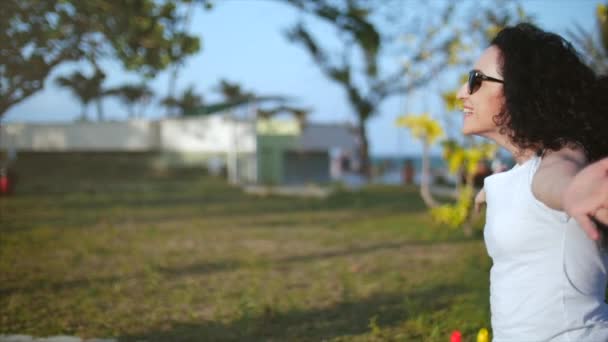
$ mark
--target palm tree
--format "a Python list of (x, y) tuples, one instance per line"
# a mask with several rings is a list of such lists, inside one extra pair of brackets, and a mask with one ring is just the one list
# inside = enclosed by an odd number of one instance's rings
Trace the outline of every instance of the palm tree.
[(88, 77), (78, 71), (75, 72), (68, 76), (63, 76), (56, 79), (57, 84), (62, 87), (68, 88), (79, 101), (81, 104), (81, 117), (86, 119), (86, 110), (90, 101), (95, 101), (97, 106), (98, 121), (103, 121), (103, 110), (101, 103), (102, 98), (107, 95), (107, 91), (103, 89), (102, 85), (105, 78), (105, 73), (96, 67), (95, 72), (92, 76)]
[[(137, 116), (141, 117), (143, 113), (143, 106), (148, 103), (150, 98), (154, 95), (153, 91), (145, 84), (126, 84), (109, 90), (108, 94), (118, 97), (121, 102), (128, 108), (130, 118), (133, 118)], [(136, 107), (139, 103), (140, 107), (140, 111), (138, 114), (136, 111)]]
[(216, 88), (216, 91), (220, 93), (224, 98), (224, 100), (229, 101), (239, 99), (247, 98), (251, 98), (255, 96), (252, 92), (248, 92), (243, 90), (241, 86), (237, 82), (232, 82), (222, 79), (219, 84)]
[(171, 97), (165, 97), (160, 103), (166, 107), (177, 109), (182, 116), (186, 115), (193, 110), (203, 106), (203, 100), (202, 96), (195, 93), (193, 86), (191, 86), (185, 90), (179, 98)]
[(223, 99), (227, 105), (231, 103), (235, 105), (232, 108), (228, 107), (225, 109), (230, 109), (245, 104), (249, 104), (264, 105), (265, 108), (259, 108), (255, 111), (256, 117), (269, 118), (281, 113), (287, 113), (291, 114), (301, 123), (305, 122), (308, 114), (311, 110), (307, 108), (302, 108), (285, 104), (291, 100), (280, 95), (263, 96), (259, 96), (252, 92), (246, 91), (236, 82), (232, 82), (222, 79), (215, 90), (222, 95)]

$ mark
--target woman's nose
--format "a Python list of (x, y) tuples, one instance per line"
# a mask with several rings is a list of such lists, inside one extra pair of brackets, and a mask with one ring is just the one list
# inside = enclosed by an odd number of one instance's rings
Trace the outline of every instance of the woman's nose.
[(457, 98), (462, 101), (463, 100), (465, 100), (469, 95), (466, 82), (459, 88), (459, 89), (457, 93)]

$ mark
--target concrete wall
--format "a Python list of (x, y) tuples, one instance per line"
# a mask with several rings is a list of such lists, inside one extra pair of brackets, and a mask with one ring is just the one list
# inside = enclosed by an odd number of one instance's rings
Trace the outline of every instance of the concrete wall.
[(158, 150), (159, 146), (157, 123), (143, 120), (135, 120), (126, 122), (110, 122), (90, 123), (84, 122), (49, 124), (7, 124), (0, 127), (0, 148), (34, 151), (141, 151)]
[[(183, 166), (207, 166), (210, 170), (227, 169), (231, 180), (235, 179), (247, 182), (260, 182), (270, 184), (313, 182), (327, 182), (329, 172), (327, 151), (333, 148), (352, 149), (357, 141), (348, 127), (336, 125), (307, 125), (302, 128), (296, 121), (263, 121), (256, 123), (234, 119), (222, 114), (201, 117), (164, 119), (159, 121), (137, 120), (114, 122), (83, 122), (48, 124), (29, 124), (11, 123), (0, 126), (0, 150), (36, 152), (138, 152), (157, 152), (154, 164), (160, 167)], [(256, 129), (262, 133), (256, 137)]]
[(164, 120), (160, 122), (160, 132), (161, 150), (168, 151), (196, 152), (215, 153), (224, 153), (234, 151), (241, 153), (255, 153), (256, 145), (256, 139), (255, 124), (244, 121), (233, 121), (226, 116), (217, 115), (202, 118), (172, 119)]
[(222, 153), (255, 153), (256, 146), (255, 127), (252, 123), (241, 121), (233, 121), (222, 115), (214, 115), (207, 117), (176, 119), (168, 119), (157, 121), (135, 120), (116, 122), (83, 122), (48, 124), (24, 124), (16, 123), (6, 124), (0, 127), (0, 149), (13, 149), (31, 151), (158, 151), (213, 154)]

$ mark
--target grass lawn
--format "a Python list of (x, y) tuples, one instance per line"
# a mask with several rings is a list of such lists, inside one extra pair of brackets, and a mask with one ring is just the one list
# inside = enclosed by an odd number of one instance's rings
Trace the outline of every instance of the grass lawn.
[(357, 192), (338, 192), (326, 199), (312, 199), (251, 196), (197, 170), (156, 172), (126, 158), (109, 160), (94, 157), (48, 158), (20, 158), (18, 192), (11, 198), (0, 198), (0, 334), (28, 334), (38, 336), (66, 334), (87, 337), (113, 337), (123, 341), (447, 341), (452, 330), (461, 329), (465, 341), (473, 341), (480, 327), (489, 327), (488, 276), (490, 264), (480, 236), (465, 238), (461, 232), (433, 225), (415, 189), (377, 186)]

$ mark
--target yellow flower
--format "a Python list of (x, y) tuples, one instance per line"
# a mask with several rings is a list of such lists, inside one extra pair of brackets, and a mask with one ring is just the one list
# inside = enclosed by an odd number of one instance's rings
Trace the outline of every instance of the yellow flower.
[(494, 24), (487, 29), (486, 30), (486, 35), (491, 39), (495, 37), (502, 29), (502, 27), (498, 25)]
[(608, 20), (608, 6), (603, 4), (599, 4), (597, 7), (597, 15), (600, 21), (600, 23), (606, 23)]
[(460, 106), (459, 105), (459, 101), (457, 97), (457, 92), (455, 91), (449, 91), (451, 92), (446, 92), (442, 94), (442, 97), (447, 111), (453, 111), (457, 110)]
[(452, 204), (445, 204), (431, 209), (431, 215), (437, 223), (444, 224), (452, 228), (458, 228), (466, 221), (469, 215), (472, 203), (473, 188), (469, 186), (465, 186), (461, 191), (456, 202)]
[(489, 333), (487, 329), (485, 328), (481, 328), (483, 329), (480, 329), (477, 335), (477, 342), (489, 342)]
[(419, 115), (408, 114), (398, 117), (396, 121), (396, 126), (409, 128), (413, 136), (421, 140), (426, 143), (431, 144), (444, 135), (441, 125), (436, 120), (432, 119), (428, 113), (424, 113)]

